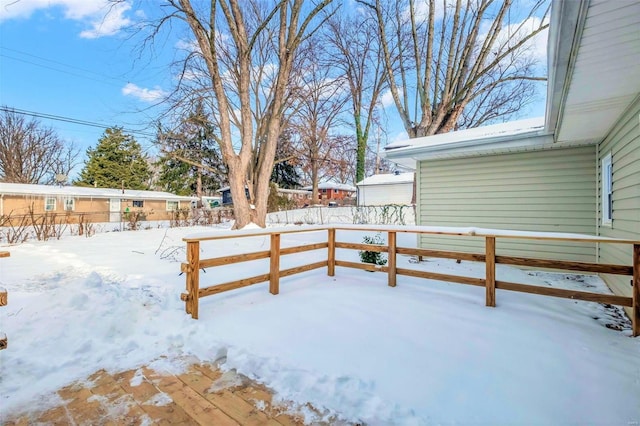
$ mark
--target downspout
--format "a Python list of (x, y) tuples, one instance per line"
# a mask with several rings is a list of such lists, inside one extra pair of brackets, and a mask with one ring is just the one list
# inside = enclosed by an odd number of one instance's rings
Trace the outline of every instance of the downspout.
[[(601, 204), (600, 197), (600, 190), (601, 186), (600, 179), (601, 172), (599, 169), (600, 160), (599, 159), (599, 148), (600, 142), (595, 145), (595, 176), (596, 180), (595, 199), (595, 224), (596, 230), (595, 235), (600, 236), (600, 232), (598, 212), (599, 205)], [(596, 242), (596, 248), (595, 259), (596, 263), (600, 263), (600, 242)]]

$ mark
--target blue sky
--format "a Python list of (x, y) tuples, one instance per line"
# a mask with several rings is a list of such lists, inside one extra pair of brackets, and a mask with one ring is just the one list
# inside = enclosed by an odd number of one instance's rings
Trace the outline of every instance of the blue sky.
[[(145, 147), (150, 148), (150, 139), (143, 135), (155, 133), (153, 123), (159, 109), (153, 107), (163, 88), (171, 83), (166, 60), (159, 58), (152, 62), (134, 53), (121, 27), (135, 19), (136, 12), (126, 8), (120, 13), (111, 11), (107, 20), (103, 19), (105, 1), (77, 0), (21, 0), (0, 0), (0, 105), (21, 110), (64, 117), (111, 126), (115, 125), (144, 133), (134, 135)], [(74, 142), (84, 152), (88, 146), (95, 146), (104, 129), (54, 120), (38, 118), (44, 124), (53, 128), (65, 139)]]
[[(177, 35), (173, 34), (152, 52), (148, 50), (140, 57), (126, 30), (146, 13), (135, 9), (130, 2), (123, 2), (107, 14), (109, 0), (0, 0), (0, 105), (20, 110), (63, 117), (106, 126), (117, 125), (132, 133), (150, 154), (154, 153), (150, 135), (155, 133), (154, 122), (164, 107), (153, 106), (163, 94), (171, 90), (174, 83), (169, 66), (178, 45)], [(88, 147), (95, 146), (105, 129), (38, 117), (42, 124), (54, 128), (61, 137), (74, 143), (84, 153)], [(387, 103), (383, 116), (387, 126), (385, 134), (389, 142), (406, 136), (391, 103)], [(523, 117), (540, 116), (544, 114), (544, 95), (542, 87), (538, 102), (522, 113)], [(539, 48), (544, 51), (546, 43), (542, 42)]]

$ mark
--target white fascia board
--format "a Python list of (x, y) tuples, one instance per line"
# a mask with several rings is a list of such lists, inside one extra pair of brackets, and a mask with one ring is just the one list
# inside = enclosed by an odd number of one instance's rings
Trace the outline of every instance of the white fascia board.
[(552, 4), (547, 51), (548, 72), (547, 95), (545, 114), (545, 130), (549, 133), (555, 133), (561, 121), (565, 102), (570, 85), (576, 58), (590, 0), (567, 1), (563, 0), (554, 0)]
[(541, 131), (535, 131), (516, 135), (487, 138), (480, 140), (469, 140), (441, 145), (411, 147), (401, 148), (383, 152), (383, 156), (390, 161), (416, 169), (417, 161), (436, 158), (440, 157), (446, 154), (448, 158), (468, 156), (473, 154), (480, 155), (484, 153), (513, 152), (519, 150), (525, 150), (528, 148), (548, 145), (553, 143), (553, 135), (547, 134)]

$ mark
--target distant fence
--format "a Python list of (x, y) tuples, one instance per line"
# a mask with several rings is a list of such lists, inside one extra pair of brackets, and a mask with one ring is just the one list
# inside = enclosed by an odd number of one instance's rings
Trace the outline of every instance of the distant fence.
[(293, 210), (273, 212), (267, 214), (266, 222), (273, 225), (281, 224), (310, 225), (337, 224), (365, 224), (388, 225), (415, 225), (415, 206), (411, 205), (386, 205), (384, 206), (346, 206), (338, 207), (316, 206)]
[[(200, 298), (268, 281), (270, 294), (278, 295), (280, 278), (327, 266), (327, 276), (334, 276), (336, 266), (388, 273), (388, 286), (395, 287), (399, 275), (485, 287), (486, 306), (496, 307), (496, 289), (624, 306), (632, 309), (632, 326), (633, 336), (640, 336), (640, 241), (605, 238), (567, 234), (535, 233), (487, 230), (483, 232), (463, 230), (457, 232), (447, 228), (428, 227), (336, 226), (331, 225), (253, 231), (232, 231), (209, 236), (183, 239), (187, 244), (187, 262), (181, 265), (181, 271), (186, 273), (186, 293), (181, 294), (181, 300), (185, 301), (186, 312), (197, 320)], [(542, 259), (496, 255), (496, 241), (508, 239), (543, 240), (632, 245), (632, 266)], [(496, 280), (496, 264), (555, 269), (593, 273), (601, 273), (632, 276), (632, 297), (628, 297), (564, 289), (544, 287)], [(401, 268), (397, 268), (396, 259), (398, 254), (439, 258), (445, 258), (486, 263), (485, 278), (476, 278)], [(397, 232), (427, 235), (470, 236), (485, 239), (485, 252), (478, 254), (415, 248), (397, 247)], [(200, 271), (206, 268), (270, 258), (269, 271), (256, 276), (200, 288)], [(214, 258), (200, 259), (200, 243), (209, 241), (269, 235), (271, 247), (267, 250)], [(336, 259), (336, 248), (388, 253), (388, 262), (386, 266), (352, 262)], [(321, 261), (284, 270), (279, 269), (281, 256), (322, 249), (327, 249), (327, 259)], [(351, 243), (336, 241), (336, 231), (345, 232), (361, 231), (385, 232), (387, 236), (387, 245)], [(326, 241), (281, 249), (281, 234), (320, 232), (326, 233)]]
[(233, 218), (233, 210), (229, 208), (218, 208), (212, 209), (200, 208), (196, 209), (188, 208), (183, 208), (174, 211), (158, 213), (151, 210), (132, 210), (128, 212), (77, 212), (73, 211), (18, 214), (11, 212), (0, 216), (0, 242), (5, 242), (11, 244), (20, 243), (30, 240), (41, 240), (58, 239), (64, 235), (80, 235), (91, 236), (99, 232), (134, 230), (149, 228), (165, 221), (169, 227), (198, 226), (214, 225)]

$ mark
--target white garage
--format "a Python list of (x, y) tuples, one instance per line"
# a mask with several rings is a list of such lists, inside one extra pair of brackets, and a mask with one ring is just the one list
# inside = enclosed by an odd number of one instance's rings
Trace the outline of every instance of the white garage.
[(403, 205), (410, 205), (412, 200), (413, 190), (414, 172), (404, 173), (397, 172), (392, 174), (380, 174), (371, 176), (366, 178), (357, 184), (357, 206)]

